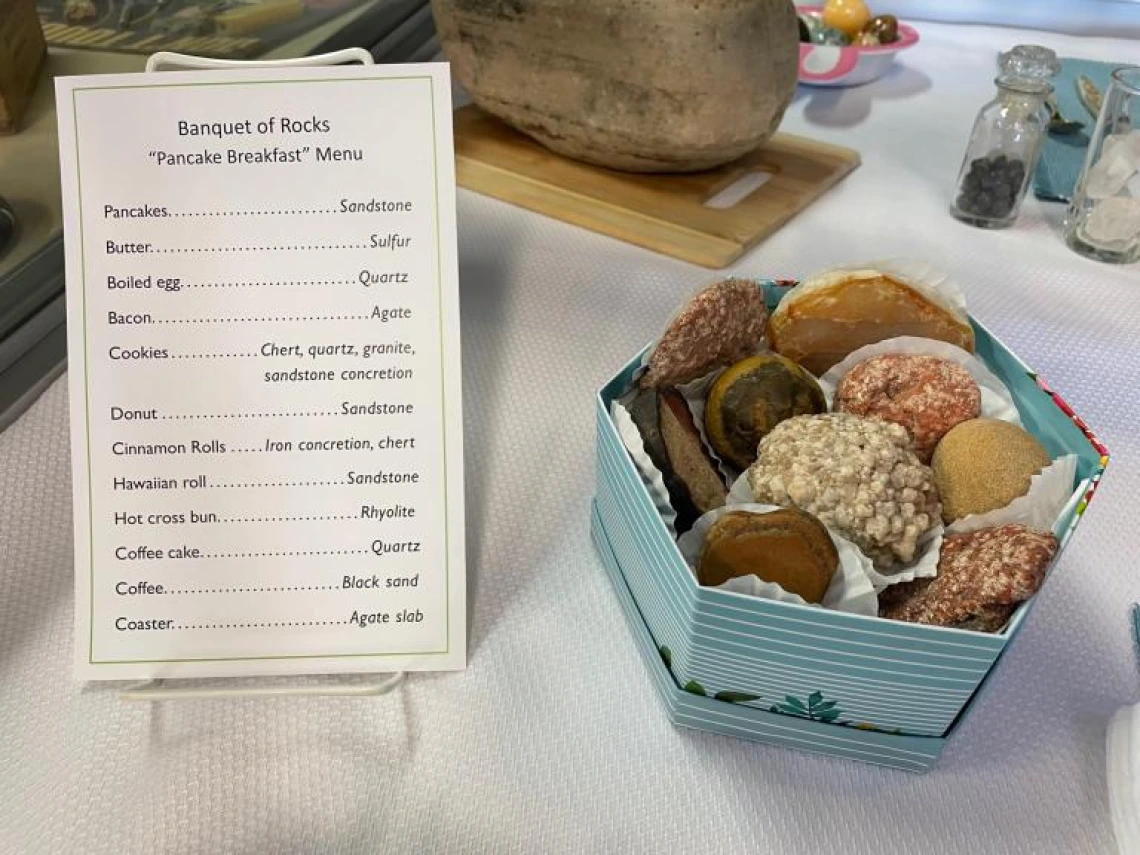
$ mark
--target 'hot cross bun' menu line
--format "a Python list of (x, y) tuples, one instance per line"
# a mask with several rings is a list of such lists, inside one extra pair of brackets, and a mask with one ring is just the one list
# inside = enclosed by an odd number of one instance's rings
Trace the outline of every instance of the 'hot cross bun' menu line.
[(459, 668), (465, 664), (462, 467), (450, 86), (442, 66), (239, 73), (219, 72), (69, 79), (59, 84), (63, 170), (70, 219), (66, 223), (76, 512), (77, 670), (85, 679)]

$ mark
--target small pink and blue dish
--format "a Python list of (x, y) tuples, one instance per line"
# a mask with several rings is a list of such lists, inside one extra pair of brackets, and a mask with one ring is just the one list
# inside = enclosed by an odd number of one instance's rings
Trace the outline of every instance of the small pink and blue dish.
[[(851, 87), (871, 82), (879, 78), (889, 70), (899, 52), (915, 45), (919, 40), (919, 35), (913, 27), (899, 22), (897, 40), (887, 44), (870, 46), (822, 44), (803, 42), (799, 43), (799, 82), (807, 85), (823, 87)], [(798, 15), (819, 14), (822, 8), (818, 6), (796, 6)]]

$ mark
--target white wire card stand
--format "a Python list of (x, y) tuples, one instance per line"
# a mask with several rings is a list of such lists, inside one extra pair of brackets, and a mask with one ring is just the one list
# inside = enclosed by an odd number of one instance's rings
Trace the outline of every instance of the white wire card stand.
[[(375, 697), (390, 693), (404, 682), (406, 675), (404, 671), (370, 675), (352, 674), (313, 675), (307, 678), (287, 678), (263, 677), (172, 680), (157, 678), (136, 683), (119, 692), (118, 699), (129, 702), (286, 697)], [(329, 53), (292, 59), (264, 61), (252, 60), (225, 60), (159, 51), (148, 58), (145, 68), (146, 74), (175, 68), (190, 69), (217, 69), (258, 70), (268, 68), (285, 68), (341, 65), (355, 63), (374, 65), (374, 58), (364, 48), (349, 48)]]

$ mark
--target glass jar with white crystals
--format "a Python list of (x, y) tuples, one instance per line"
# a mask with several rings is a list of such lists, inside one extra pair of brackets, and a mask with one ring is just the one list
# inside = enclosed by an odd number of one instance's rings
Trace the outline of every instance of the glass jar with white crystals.
[(1140, 261), (1140, 67), (1126, 67), (1114, 70), (1103, 98), (1096, 126), (1090, 141), (1085, 163), (1069, 208), (1065, 226), (1065, 238), (1068, 245), (1078, 253), (1097, 260), (1113, 263), (1131, 263)]
[(1053, 90), (1049, 81), (1061, 68), (1053, 50), (1033, 45), (1020, 45), (1001, 55), (996, 97), (982, 108), (975, 121), (959, 173), (951, 213), (959, 220), (982, 228), (1001, 228), (1012, 224), (1017, 216), (1047, 132), (1049, 116), (1046, 100)]

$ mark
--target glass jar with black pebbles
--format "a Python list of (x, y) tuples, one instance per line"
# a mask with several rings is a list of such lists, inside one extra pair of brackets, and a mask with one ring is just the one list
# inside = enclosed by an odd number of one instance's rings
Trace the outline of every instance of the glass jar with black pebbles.
[(1000, 228), (1012, 224), (1016, 218), (1033, 172), (1047, 131), (1049, 116), (1046, 100), (1052, 89), (1049, 81), (1061, 68), (1053, 50), (1038, 46), (1020, 45), (1000, 56), (996, 98), (981, 108), (975, 121), (957, 179), (951, 213), (962, 222), (985, 228)]

